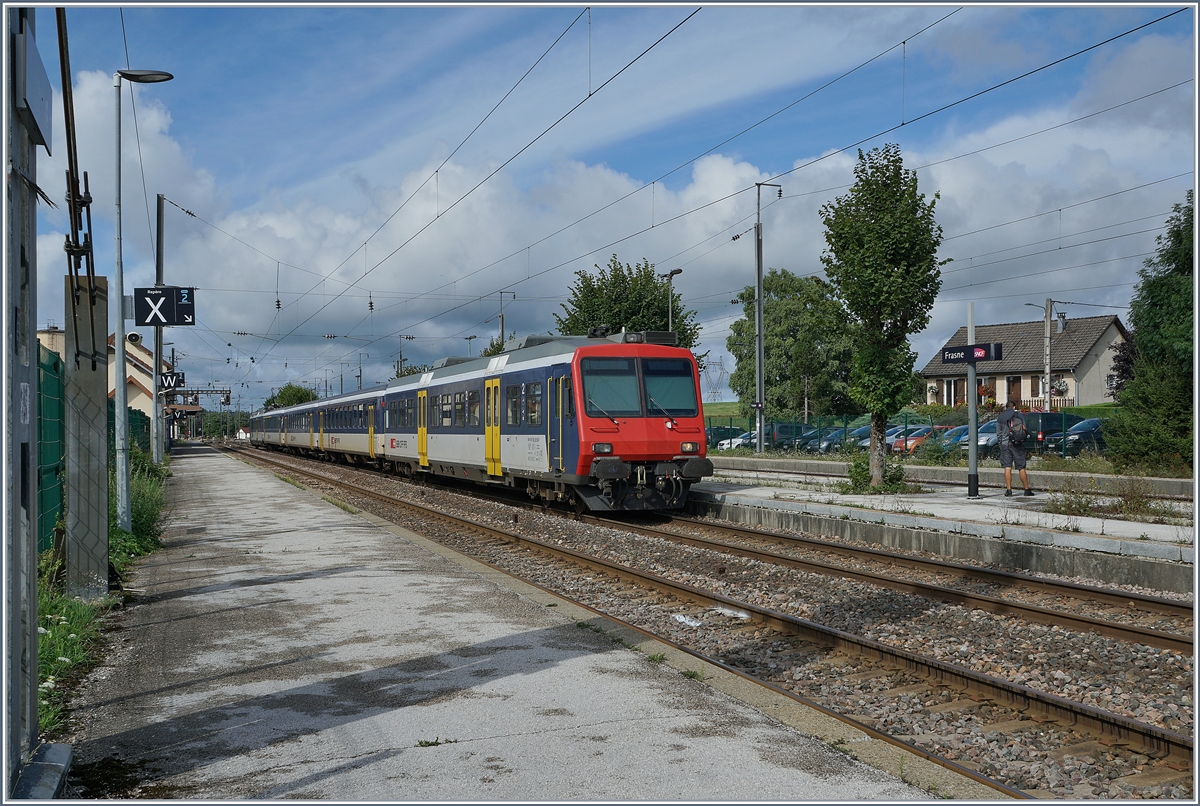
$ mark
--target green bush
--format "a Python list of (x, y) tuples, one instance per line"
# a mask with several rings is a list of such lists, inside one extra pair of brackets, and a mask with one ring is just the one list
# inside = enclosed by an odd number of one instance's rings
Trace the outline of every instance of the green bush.
[(1110, 459), (1118, 471), (1131, 467), (1190, 467), (1193, 459), (1193, 406), (1191, 378), (1162, 365), (1146, 362), (1139, 365), (1137, 375), (1128, 382), (1120, 394), (1120, 406), (1105, 420), (1104, 433)]
[(876, 487), (871, 485), (869, 452), (863, 451), (852, 455), (848, 467), (849, 482), (843, 486), (843, 492), (856, 494), (869, 493), (890, 493), (903, 491), (904, 486), (904, 470), (901, 465), (889, 462), (885, 463), (883, 475), (883, 485)]

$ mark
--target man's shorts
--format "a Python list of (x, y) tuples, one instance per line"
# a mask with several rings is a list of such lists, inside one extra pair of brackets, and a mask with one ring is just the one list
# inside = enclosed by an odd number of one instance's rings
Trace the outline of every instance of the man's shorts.
[(1000, 448), (1000, 462), (1002, 468), (1013, 468), (1019, 470), (1026, 468), (1026, 454), (1023, 446), (1002, 445)]

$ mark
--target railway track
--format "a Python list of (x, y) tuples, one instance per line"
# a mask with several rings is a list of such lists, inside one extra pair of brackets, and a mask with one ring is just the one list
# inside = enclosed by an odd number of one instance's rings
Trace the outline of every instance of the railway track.
[[(705, 612), (721, 614), (734, 630), (754, 629), (791, 642), (786, 651), (797, 657), (834, 654), (850, 661), (853, 669), (846, 677), (889, 687), (894, 691), (933, 693), (939, 714), (985, 710), (993, 719), (993, 733), (1056, 730), (1076, 739), (1079, 730), (1094, 738), (1087, 752), (1096, 752), (1096, 747), (1135, 751), (1164, 760), (1168, 773), (1174, 766), (1189, 769), (1193, 739), (1181, 734), (1046, 692), (840, 630), (742, 598), (731, 596), (548, 541), (451, 515), (386, 494), (362, 489), (361, 484), (330, 477), (254, 451), (253, 459), (389, 506), (419, 511), (424, 518), (453, 518), (458, 528), (484, 534), (511, 554), (513, 547), (603, 575), (608, 580), (606, 597), (638, 601), (646, 596), (667, 597)], [(719, 549), (725, 553), (777, 565), (783, 555), (748, 554), (745, 548), (726, 545)], [(1147, 630), (1112, 624), (1103, 627), (1129, 637), (1120, 640), (1145, 641)], [(919, 754), (930, 755), (919, 746), (928, 735), (890, 739)], [(932, 592), (932, 599), (970, 601), (961, 592), (941, 589)], [(711, 552), (714, 542), (689, 536), (685, 541)], [(647, 528), (658, 539), (680, 540), (680, 535)], [(781, 681), (753, 672), (751, 676), (777, 686)], [(846, 575), (845, 569), (826, 567), (819, 572)], [(1181, 638), (1148, 630), (1164, 642)], [(970, 577), (985, 573), (980, 569), (959, 572)], [(738, 666), (710, 656), (710, 660), (730, 668)], [(996, 608), (1011, 608), (1011, 602), (992, 602)], [(1090, 623), (1077, 629), (1097, 629), (1099, 625)], [(898, 589), (915, 594), (918, 589), (903, 587)], [(928, 586), (918, 595), (931, 596)], [(1151, 608), (1165, 600), (1144, 603)], [(669, 628), (654, 632), (670, 636)], [(1182, 641), (1172, 650), (1183, 652)], [(809, 563), (808, 571), (819, 567)]]

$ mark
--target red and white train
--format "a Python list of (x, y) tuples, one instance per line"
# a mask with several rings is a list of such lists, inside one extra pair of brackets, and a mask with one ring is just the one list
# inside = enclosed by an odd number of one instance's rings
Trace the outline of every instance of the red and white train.
[(676, 347), (675, 333), (651, 331), (611, 334), (599, 328), (589, 337), (529, 336), (511, 350), (492, 357), (442, 359), (431, 372), (396, 379), (388, 385), (300, 405), (256, 412), (251, 418), (252, 445), (373, 466), (410, 477), (425, 473), (525, 489), (531, 497), (571, 502), (580, 510), (636, 511), (682, 509), (691, 484), (713, 474), (712, 462), (708, 461), (697, 364), (692, 352)]

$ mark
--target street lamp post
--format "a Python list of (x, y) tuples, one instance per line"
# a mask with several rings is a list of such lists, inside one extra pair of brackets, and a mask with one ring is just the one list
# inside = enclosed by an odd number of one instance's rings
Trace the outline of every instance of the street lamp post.
[(761, 213), (761, 187), (766, 186), (779, 188), (780, 196), (782, 196), (781, 186), (768, 183), (757, 183), (757, 218), (755, 228), (756, 240), (756, 395), (757, 417), (756, 421), (757, 433), (756, 453), (762, 454), (764, 446), (765, 374), (764, 361), (764, 300), (763, 277), (763, 247)]
[(478, 337), (475, 335), (471, 335), (463, 338), (467, 341), (468, 347), (468, 357), (471, 357), (471, 341)]
[(676, 268), (667, 273), (658, 275), (662, 278), (666, 279), (668, 284), (668, 330), (673, 332), (673, 324), (672, 320), (673, 308), (673, 297), (672, 278), (682, 273), (682, 268)]
[(167, 72), (146, 70), (121, 70), (114, 73), (115, 105), (115, 152), (116, 156), (115, 195), (115, 252), (114, 275), (116, 314), (114, 342), (116, 368), (114, 386), (114, 445), (116, 456), (117, 509), (118, 527), (126, 531), (131, 531), (131, 503), (130, 494), (127, 381), (127, 360), (125, 346), (125, 319), (122, 250), (121, 199), (122, 160), (121, 155), (121, 88), (122, 78), (134, 83), (156, 83), (170, 80), (174, 77)]

